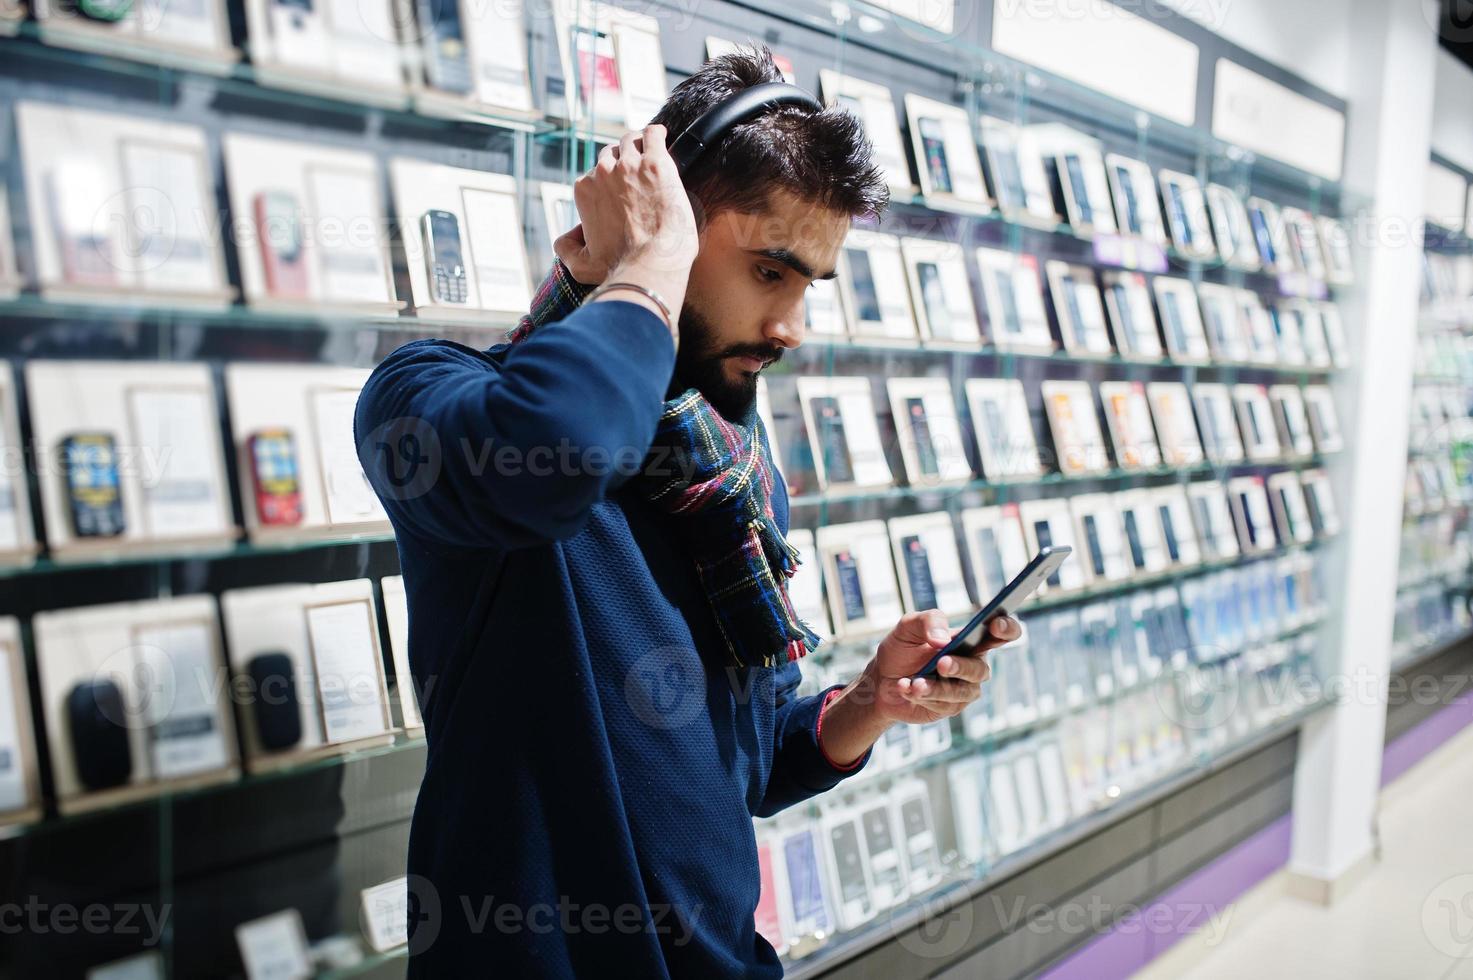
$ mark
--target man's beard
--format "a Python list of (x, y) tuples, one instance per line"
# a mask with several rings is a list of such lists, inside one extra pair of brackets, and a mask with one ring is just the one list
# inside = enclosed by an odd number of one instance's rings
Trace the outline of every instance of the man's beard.
[(766, 344), (741, 344), (718, 347), (715, 339), (716, 331), (710, 322), (687, 302), (682, 308), (679, 319), (680, 343), (674, 374), (674, 386), (677, 392), (695, 387), (726, 420), (736, 422), (744, 418), (755, 398), (758, 377), (755, 373), (739, 372), (738, 380), (733, 381), (728, 374), (729, 360), (735, 357), (757, 357), (775, 363), (782, 355), (783, 347)]

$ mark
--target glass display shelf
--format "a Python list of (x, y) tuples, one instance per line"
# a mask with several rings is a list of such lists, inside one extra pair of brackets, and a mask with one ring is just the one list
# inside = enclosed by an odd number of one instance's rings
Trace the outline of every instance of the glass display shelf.
[(17, 297), (0, 301), (0, 320), (62, 322), (70, 323), (131, 321), (212, 328), (277, 330), (323, 329), (341, 331), (371, 330), (389, 332), (427, 328), (452, 332), (505, 332), (515, 326), (521, 314), (489, 312), (482, 318), (472, 316), (440, 317), (410, 313), (366, 316), (349, 312), (336, 312), (324, 306), (310, 311), (274, 311), (243, 305), (233, 305), (217, 309), (203, 309), (158, 305), (142, 294), (127, 304), (60, 302), (32, 293), (24, 293)]
[(1345, 368), (1229, 361), (1182, 361), (1169, 358), (1129, 358), (1114, 354), (1077, 354), (1060, 348), (1050, 352), (1008, 349), (986, 344), (975, 346), (939, 343), (905, 343), (808, 333), (800, 347), (785, 352), (785, 359), (796, 359), (827, 353), (854, 353), (874, 356), (929, 357), (961, 357), (1042, 361), (1074, 365), (1102, 365), (1120, 368), (1154, 368), (1174, 370), (1259, 372), (1289, 378), (1328, 378), (1342, 373)]
[(0, 579), (22, 576), (57, 575), (131, 566), (155, 566), (198, 561), (214, 561), (240, 559), (259, 556), (282, 556), (334, 548), (392, 542), (396, 539), (391, 531), (375, 531), (339, 537), (262, 543), (242, 540), (228, 545), (170, 552), (165, 551), (111, 554), (58, 560), (44, 554), (31, 564), (0, 566)]
[(990, 862), (954, 865), (945, 878), (923, 895), (907, 899), (898, 906), (880, 914), (855, 930), (837, 934), (838, 942), (823, 944), (804, 957), (785, 960), (788, 980), (813, 980), (881, 943), (938, 916), (1077, 843), (1154, 804), (1207, 775), (1220, 770), (1299, 729), (1309, 719), (1335, 705), (1337, 699), (1324, 692), (1281, 717), (1212, 749), (1188, 749), (1177, 765), (1128, 790), (1114, 786), (1085, 814)]
[(257, 773), (244, 772), (237, 778), (184, 789), (160, 788), (158, 794), (113, 805), (66, 815), (48, 811), (47, 815), (33, 822), (0, 825), (0, 840), (23, 836), (33, 836), (93, 821), (100, 821), (119, 811), (146, 808), (166, 808), (177, 802), (282, 780), (305, 774), (341, 767), (360, 761), (411, 751), (425, 746), (424, 736), (419, 733), (411, 734), (402, 729), (393, 731), (391, 742), (306, 760), (299, 763)]
[(1406, 649), (1394, 653), (1391, 665), (1392, 672), (1404, 672), (1432, 660), (1455, 647), (1473, 641), (1473, 629), (1452, 628), (1440, 636), (1426, 639)]
[(1190, 467), (1161, 467), (1133, 470), (1114, 469), (1073, 476), (1053, 472), (1034, 477), (994, 479), (977, 479), (961, 483), (932, 486), (893, 486), (826, 491), (789, 497), (789, 508), (809, 508), (832, 504), (915, 498), (943, 498), (971, 492), (1004, 491), (1023, 488), (1080, 486), (1097, 483), (1126, 483), (1138, 479), (1209, 476), (1258, 470), (1304, 470), (1324, 466), (1326, 456), (1313, 456), (1223, 464), (1205, 463)]
[[(1281, 559), (1297, 554), (1315, 552), (1338, 539), (1332, 536), (1307, 543), (1274, 549), (1253, 555), (1205, 561), (1192, 565), (1180, 565), (1158, 572), (1136, 575), (1099, 585), (1035, 595), (1014, 614), (1019, 617), (1092, 602), (1122, 597), (1136, 592), (1168, 585), (1177, 585), (1218, 572), (1248, 564)], [(816, 662), (824, 663), (843, 659), (856, 654), (865, 654), (883, 639), (885, 631), (877, 631), (859, 635), (828, 639), (814, 655)], [(960, 628), (969, 622), (974, 612), (948, 618), (952, 628)]]
[(314, 976), (314, 980), (349, 980), (382, 970), (387, 970), (391, 967), (398, 971), (403, 969), (402, 961), (406, 961), (409, 955), (408, 947), (404, 946), (382, 953), (374, 953), (367, 955), (360, 961), (352, 965), (320, 972)]
[(411, 92), (377, 92), (344, 82), (297, 89), (274, 82), (246, 61), (226, 62), (154, 46), (110, 42), (106, 50), (83, 50), (46, 43), (43, 30), (35, 22), (24, 22), (16, 37), (4, 39), (4, 63), (18, 68), (27, 62), (107, 74), (167, 87), (185, 83), (207, 86), (218, 92), (287, 109), (326, 111), (376, 117), (413, 127), (433, 129), (459, 128), (468, 125), (513, 132), (536, 133), (551, 127), (540, 115), (496, 110), (491, 107), (459, 106), (454, 113), (420, 111)]

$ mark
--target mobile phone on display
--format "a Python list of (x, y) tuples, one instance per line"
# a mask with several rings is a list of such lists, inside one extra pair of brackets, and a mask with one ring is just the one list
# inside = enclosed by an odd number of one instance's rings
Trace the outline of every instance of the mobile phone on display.
[(296, 199), (290, 193), (279, 191), (263, 191), (254, 196), (253, 207), (267, 290), (274, 297), (307, 298), (309, 294), (307, 266), (304, 259), (303, 232)]
[(946, 305), (944, 291), (938, 267), (934, 263), (922, 262), (916, 265), (917, 278), (920, 283), (922, 298), (931, 332), (936, 338), (951, 339), (953, 326), (950, 311)]
[(834, 484), (851, 483), (855, 478), (853, 464), (845, 434), (841, 410), (837, 399), (825, 396), (813, 399), (812, 408), (818, 433), (818, 443), (823, 456), (823, 464), (829, 483)]
[(946, 150), (940, 121), (929, 118), (921, 118), (918, 122), (918, 127), (922, 140), (926, 164), (932, 191), (939, 194), (949, 194), (953, 190), (946, 155)]
[(835, 561), (846, 620), (851, 622), (865, 618), (865, 603), (856, 561), (851, 552), (846, 550), (838, 553), (835, 557)]
[(66, 437), (61, 444), (66, 485), (74, 532), (78, 538), (115, 537), (123, 533), (125, 525), (115, 444), (112, 434), (93, 432), (74, 434)]
[(941, 658), (950, 655), (962, 655), (982, 642), (992, 621), (1000, 616), (1005, 616), (1015, 609), (1046, 580), (1055, 575), (1062, 564), (1072, 553), (1072, 548), (1065, 546), (1042, 548), (1012, 582), (994, 597), (953, 639), (916, 673), (914, 677), (934, 677)]
[(939, 461), (922, 398), (909, 398), (906, 403), (910, 418), (919, 469), (923, 475), (934, 476), (939, 474)]
[(429, 210), (422, 219), (425, 259), (433, 299), (438, 302), (464, 304), (468, 297), (468, 284), (462, 248), (458, 218), (452, 212), (441, 210)]
[(917, 535), (911, 535), (904, 538), (901, 542), (907, 579), (910, 589), (914, 609), (918, 611), (937, 608), (936, 590), (927, 552), (923, 540)]
[(271, 429), (256, 432), (250, 436), (248, 443), (258, 518), (263, 525), (278, 526), (292, 526), (301, 523), (302, 513), (298, 463), (293, 435), (287, 429)]
[(471, 74), (467, 47), (462, 26), (459, 0), (418, 0), (417, 11), (419, 22), (424, 34), (426, 80), (432, 87), (448, 92), (467, 95), (471, 92)]
[(1074, 154), (1066, 154), (1064, 160), (1066, 173), (1079, 215), (1081, 222), (1091, 226), (1094, 221), (1093, 205), (1090, 198), (1080, 157)]
[(1126, 230), (1133, 234), (1141, 234), (1144, 229), (1131, 172), (1126, 168), (1117, 166), (1115, 170), (1118, 184), (1122, 195), (1126, 220)]

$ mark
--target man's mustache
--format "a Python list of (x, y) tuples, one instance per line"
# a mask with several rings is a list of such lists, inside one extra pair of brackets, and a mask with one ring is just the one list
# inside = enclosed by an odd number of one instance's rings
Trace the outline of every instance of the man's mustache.
[(769, 365), (777, 363), (783, 356), (785, 349), (780, 347), (756, 344), (741, 344), (728, 347), (718, 355), (721, 359), (727, 359), (739, 357), (750, 357), (766, 360)]

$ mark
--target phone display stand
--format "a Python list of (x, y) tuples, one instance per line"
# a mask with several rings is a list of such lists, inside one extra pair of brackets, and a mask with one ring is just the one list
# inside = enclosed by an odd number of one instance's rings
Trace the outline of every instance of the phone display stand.
[[(408, 102), (398, 24), (404, 23), (404, 15), (398, 8), (400, 0), (356, 0), (351, 4), (316, 3), (309, 5), (286, 4), (273, 0), (245, 0), (247, 47), (255, 77), (261, 84), (330, 99), (342, 99), (344, 84), (351, 85), (353, 101), (393, 109), (407, 108)], [(339, 10), (348, 19), (344, 27), (335, 26), (333, 14)]]
[[(270, 693), (289, 689), (295, 692), (299, 737), (293, 744), (272, 750), (263, 745), (262, 713), (249, 703), (240, 712), (247, 767), (251, 772), (268, 772), (351, 751), (390, 744), (394, 737), (371, 580), (360, 579), (314, 585), (282, 585), (224, 591), (221, 600), (232, 670), (239, 684), (255, 686), (250, 673), (252, 660), (264, 653), (284, 654), (293, 679), (289, 685), (274, 675), (272, 687), (257, 693), (271, 712), (289, 707)], [(331, 711), (360, 711), (366, 724), (358, 725), (350, 737), (334, 739), (325, 720)], [(317, 619), (324, 610), (332, 613), (332, 619)]]
[[(240, 51), (231, 46), (225, 6), (220, 0), (199, 0), (188, 6), (167, 4), (134, 5), (120, 21), (106, 22), (85, 17), (55, 0), (33, 0), (39, 38), (46, 44), (97, 54), (122, 57), (207, 74), (227, 76), (240, 59)], [(0, 35), (9, 20), (0, 13)]]
[[(240, 777), (230, 697), (212, 698), (202, 710), (211, 721), (205, 730), (210, 758), (219, 764), (181, 776), (156, 779), (155, 717), (213, 680), (225, 666), (216, 625), (218, 613), (215, 598), (206, 594), (38, 613), (33, 620), (43, 718), (58, 808), (64, 814), (107, 808), (173, 791), (212, 785)], [(125, 742), (128, 772), (121, 783), (91, 790), (83, 783), (83, 769), (95, 768), (86, 761), (95, 751), (99, 731)], [(192, 665), (187, 672), (182, 648), (158, 651), (157, 640), (172, 634), (190, 639)], [(120, 698), (108, 702), (80, 685), (113, 684)], [(79, 745), (72, 740), (81, 720), (89, 721), (87, 745)], [(165, 654), (145, 667), (143, 659), (155, 651)], [(80, 720), (79, 708), (93, 716)]]
[[(405, 24), (414, 26), (402, 42), (408, 90), (414, 111), (425, 116), (443, 119), (485, 122), (489, 119), (502, 128), (531, 130), (542, 116), (533, 103), (527, 56), (526, 29), (520, 7), (506, 8), (471, 5), (457, 0), (457, 24), (462, 33), (468, 91), (460, 93), (436, 87), (429, 80), (427, 47), (436, 43), (436, 28), (404, 12)], [(410, 5), (408, 0), (395, 0), (402, 8)], [(514, 16), (500, 16), (515, 10)]]
[[(16, 105), (17, 128), (29, 207), (36, 287), (45, 300), (129, 308), (148, 307), (222, 310), (238, 295), (227, 283), (212, 183), (207, 167), (208, 151), (204, 130), (194, 126), (38, 102), (21, 102)], [(128, 160), (135, 160), (136, 172), (127, 172)]]

